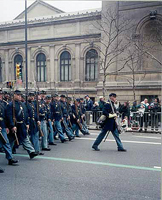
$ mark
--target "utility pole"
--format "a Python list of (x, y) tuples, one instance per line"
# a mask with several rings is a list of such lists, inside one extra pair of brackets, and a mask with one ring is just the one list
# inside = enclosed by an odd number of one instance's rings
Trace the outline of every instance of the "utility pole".
[(25, 65), (26, 73), (26, 101), (27, 103), (28, 93), (28, 51), (27, 46), (28, 48), (27, 39), (27, 0), (25, 0), (25, 57), (26, 61)]

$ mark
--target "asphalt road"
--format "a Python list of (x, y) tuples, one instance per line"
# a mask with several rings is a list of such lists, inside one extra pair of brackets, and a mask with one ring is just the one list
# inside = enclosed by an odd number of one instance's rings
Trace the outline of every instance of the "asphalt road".
[(8, 166), (3, 154), (0, 154), (0, 166), (5, 169), (5, 173), (0, 174), (0, 200), (100, 200), (160, 200), (160, 184), (161, 180), (160, 175), (161, 167), (161, 135), (157, 134), (131, 133), (125, 133), (121, 135), (121, 139), (125, 148), (127, 149), (127, 152), (118, 152), (113, 136), (110, 134), (106, 142), (101, 143), (99, 147), (102, 150), (99, 152), (93, 151), (91, 147), (99, 131), (92, 130), (90, 136), (84, 136), (71, 142), (63, 144), (56, 140), (58, 146), (52, 146), (52, 150), (49, 152), (45, 152), (45, 156), (40, 156), (31, 160), (29, 158), (26, 151), (21, 146), (17, 151), (15, 158), (19, 159), (19, 166)]

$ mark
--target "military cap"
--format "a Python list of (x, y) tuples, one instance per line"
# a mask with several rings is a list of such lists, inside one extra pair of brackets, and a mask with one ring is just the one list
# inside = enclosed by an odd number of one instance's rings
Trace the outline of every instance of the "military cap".
[(21, 95), (22, 94), (20, 90), (16, 90), (15, 89), (14, 94)]
[(44, 98), (48, 100), (49, 99), (51, 99), (51, 95), (48, 95)]
[(117, 95), (115, 93), (111, 93), (110, 92), (109, 97), (113, 97), (112, 96), (116, 98)]
[(53, 96), (54, 97), (58, 97), (59, 96), (56, 92)]
[(83, 101), (85, 99), (81, 98), (79, 99)]
[(24, 100), (25, 98), (25, 94), (21, 94), (21, 96)]
[(75, 100), (78, 102), (80, 102), (80, 99), (78, 98)]
[(85, 99), (87, 97), (89, 97), (89, 95), (85, 95)]
[(42, 90), (41, 92), (40, 90), (40, 94), (42, 94), (46, 95), (46, 91)]
[(5, 94), (3, 95), (10, 95), (10, 93), (6, 91), (2, 92)]
[(70, 97), (66, 97), (68, 101), (72, 101), (72, 98)]
[(59, 97), (66, 98), (66, 96), (62, 94), (63, 95), (59, 95), (61, 96)]
[(35, 92), (31, 92), (27, 95), (31, 96), (35, 96)]

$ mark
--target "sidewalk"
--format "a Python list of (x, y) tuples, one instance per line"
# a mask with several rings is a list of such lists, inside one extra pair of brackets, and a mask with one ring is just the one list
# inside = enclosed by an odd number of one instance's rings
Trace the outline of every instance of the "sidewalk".
[[(157, 134), (161, 134), (162, 131), (161, 128), (157, 131), (151, 131), (151, 128), (146, 131), (144, 131), (144, 130), (139, 132), (139, 130), (132, 130), (131, 128), (127, 128), (126, 132), (131, 132), (144, 133), (148, 133), (153, 134), (151, 133)], [(88, 125), (88, 129), (91, 130), (101, 130), (98, 125), (97, 126), (94, 122), (93, 124)]]

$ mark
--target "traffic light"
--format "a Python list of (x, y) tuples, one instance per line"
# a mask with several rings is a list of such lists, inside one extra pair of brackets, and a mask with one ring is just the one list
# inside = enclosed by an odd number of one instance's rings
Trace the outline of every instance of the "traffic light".
[(17, 64), (16, 65), (16, 77), (17, 79), (21, 79), (22, 73), (22, 69), (21, 65)]

